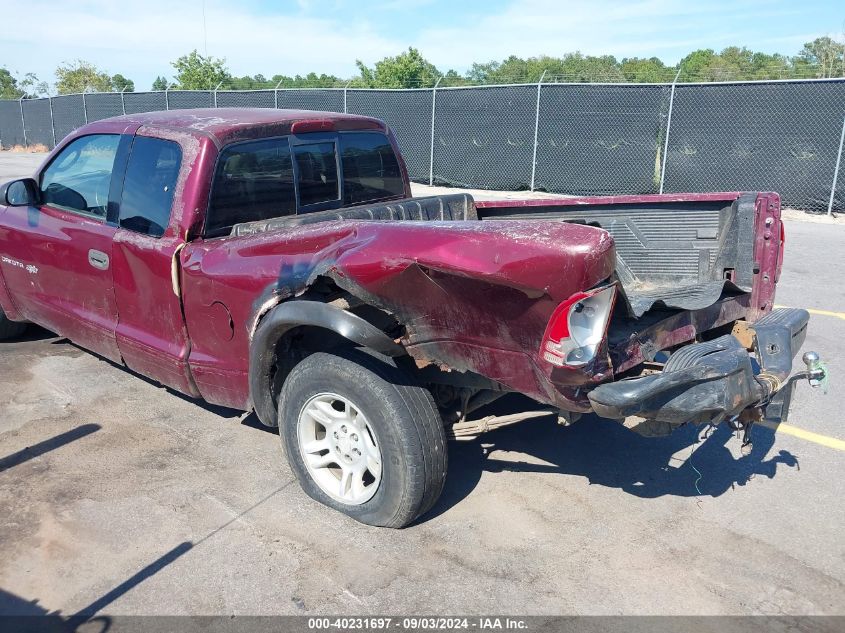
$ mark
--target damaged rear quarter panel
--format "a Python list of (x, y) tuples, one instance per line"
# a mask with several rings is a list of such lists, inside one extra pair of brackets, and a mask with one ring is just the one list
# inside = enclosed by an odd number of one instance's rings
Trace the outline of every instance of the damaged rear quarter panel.
[[(606, 231), (586, 226), (532, 220), (496, 222), (335, 221), (242, 237), (224, 238), (191, 244), (184, 251), (186, 315), (193, 342), (191, 361), (201, 390), (222, 387), (246, 399), (249, 343), (258, 310), (303, 293), (319, 276), (327, 277), (352, 294), (395, 315), (405, 328), (404, 346), (420, 365), (431, 362), (459, 371), (473, 371), (545, 402), (558, 400), (551, 383), (538, 365), (537, 354), (551, 312), (562, 300), (611, 276), (615, 260), (613, 240)], [(229, 308), (236, 332), (230, 342), (222, 342), (213, 335), (207, 320), (217, 318), (210, 307), (222, 302)], [(579, 377), (576, 382), (589, 382), (589, 378)]]

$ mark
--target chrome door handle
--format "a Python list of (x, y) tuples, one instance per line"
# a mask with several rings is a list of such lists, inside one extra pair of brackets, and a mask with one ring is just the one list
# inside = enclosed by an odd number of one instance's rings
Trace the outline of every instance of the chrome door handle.
[(90, 265), (100, 270), (107, 270), (109, 267), (109, 259), (108, 255), (100, 251), (99, 251), (93, 249), (88, 251), (88, 260)]

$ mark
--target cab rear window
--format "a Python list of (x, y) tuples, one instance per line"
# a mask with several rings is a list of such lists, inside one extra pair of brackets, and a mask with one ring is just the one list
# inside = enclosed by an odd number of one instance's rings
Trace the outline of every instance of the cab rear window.
[(360, 133), (340, 134), (344, 185), (344, 204), (348, 205), (364, 203), (370, 201), (404, 195), (404, 185), (398, 161), (387, 137), (382, 133)]
[(298, 175), (299, 207), (308, 207), (312, 205), (320, 205), (334, 201), (339, 200), (339, 182), (337, 166), (336, 145), (333, 141), (308, 144), (299, 144), (294, 146)]
[(377, 132), (343, 132), (339, 134), (321, 134), (265, 139), (235, 144), (224, 148), (217, 161), (204, 233), (207, 238), (229, 235), (236, 224), (273, 219), (294, 214), (342, 207), (404, 196), (404, 182), (398, 160), (387, 136)]

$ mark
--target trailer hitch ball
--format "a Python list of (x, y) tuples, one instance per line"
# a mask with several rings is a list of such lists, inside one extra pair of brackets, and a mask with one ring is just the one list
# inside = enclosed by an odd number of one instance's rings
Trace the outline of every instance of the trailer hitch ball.
[(820, 386), (825, 375), (825, 373), (820, 360), (819, 354), (813, 351), (804, 352), (802, 359), (807, 368), (807, 378), (810, 385), (814, 388)]

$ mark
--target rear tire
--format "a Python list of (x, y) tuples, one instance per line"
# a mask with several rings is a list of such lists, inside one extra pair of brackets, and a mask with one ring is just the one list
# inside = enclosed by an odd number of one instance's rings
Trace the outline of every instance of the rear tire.
[(365, 524), (397, 528), (406, 526), (431, 508), (442, 492), (447, 470), (447, 445), (443, 424), (430, 393), (390, 360), (354, 349), (310, 355), (292, 369), (281, 390), (279, 401), (279, 432), (288, 461), (302, 488), (312, 498)]
[(0, 341), (6, 340), (18, 337), (26, 331), (28, 323), (15, 322), (8, 319), (0, 308)]

